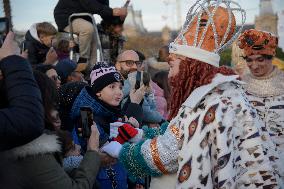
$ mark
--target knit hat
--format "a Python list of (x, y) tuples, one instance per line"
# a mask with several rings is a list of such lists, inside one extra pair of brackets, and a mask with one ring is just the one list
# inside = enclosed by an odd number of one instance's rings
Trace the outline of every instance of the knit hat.
[(56, 64), (55, 68), (58, 74), (61, 78), (64, 82), (70, 74), (74, 71), (75, 71), (76, 67), (77, 67), (76, 63), (69, 59), (64, 59), (60, 61)]
[(122, 82), (123, 84), (123, 80), (121, 74), (117, 71), (115, 67), (113, 66), (108, 65), (106, 62), (98, 62), (94, 67), (90, 75), (91, 81), (91, 86), (94, 93), (96, 93), (100, 91), (105, 87), (110, 84), (116, 82)]
[(278, 38), (270, 33), (253, 29), (252, 29), (245, 31), (239, 38), (238, 43), (239, 47), (244, 50), (244, 52), (245, 56), (258, 55), (263, 55), (261, 54), (275, 56), (276, 54), (276, 48), (278, 44)]
[[(245, 22), (245, 11), (241, 8), (239, 4), (231, 0), (222, 1), (218, 0), (197, 0), (195, 4), (190, 8), (186, 18), (186, 20), (180, 32), (174, 42), (170, 44), (169, 49), (170, 53), (180, 55), (200, 61), (211, 65), (219, 68), (219, 64), (220, 58), (219, 53), (227, 47), (232, 44), (239, 35), (242, 29)], [(235, 14), (241, 14), (242, 21), (240, 29), (236, 27), (236, 23)]]

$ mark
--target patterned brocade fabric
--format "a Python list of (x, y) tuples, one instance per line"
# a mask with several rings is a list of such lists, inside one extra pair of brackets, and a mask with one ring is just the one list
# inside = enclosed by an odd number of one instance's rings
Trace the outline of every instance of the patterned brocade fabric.
[(176, 172), (178, 168), (178, 164), (177, 160), (178, 152), (180, 148), (179, 128), (174, 125), (175, 119), (170, 124), (166, 123), (162, 124), (161, 129), (159, 130), (148, 130), (149, 137), (154, 139), (148, 139), (137, 144), (127, 144), (123, 145), (122, 151), (120, 153), (119, 159), (123, 164), (131, 175), (133, 179), (139, 177), (141, 178), (149, 175), (152, 176), (160, 176), (164, 174), (172, 173)]
[(219, 86), (212, 91), (193, 109), (185, 107), (180, 114), (182, 118), (180, 122), (182, 133), (182, 137), (184, 137), (182, 148), (179, 154), (179, 169), (177, 173), (178, 177), (176, 188), (180, 189), (187, 188), (202, 188), (206, 189), (219, 188), (225, 189), (238, 188), (278, 188), (281, 184), (278, 172), (279, 158), (271, 139), (264, 126), (263, 122), (261, 122), (255, 110), (250, 104), (244, 92), (240, 86), (232, 83), (226, 83)]
[[(284, 121), (284, 74), (280, 71), (276, 69), (269, 78), (261, 80), (255, 81), (256, 79), (252, 78), (251, 80), (246, 80), (247, 84), (247, 95), (250, 102), (257, 111), (258, 115), (265, 124), (265, 128), (266, 128), (273, 141), (276, 146), (276, 149), (279, 154), (281, 165), (279, 166), (280, 170), (280, 174), (283, 181), (284, 181)], [(261, 90), (256, 90), (261, 86), (264, 87), (259, 89)], [(255, 87), (249, 87), (253, 85)]]

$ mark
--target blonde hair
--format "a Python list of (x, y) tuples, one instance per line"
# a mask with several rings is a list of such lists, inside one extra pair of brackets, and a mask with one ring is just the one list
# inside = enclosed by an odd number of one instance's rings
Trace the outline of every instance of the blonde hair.
[(40, 22), (42, 23), (37, 23), (36, 26), (38, 36), (42, 36), (41, 35), (45, 36), (49, 36), (56, 35), (57, 33), (57, 29), (51, 24), (47, 22)]

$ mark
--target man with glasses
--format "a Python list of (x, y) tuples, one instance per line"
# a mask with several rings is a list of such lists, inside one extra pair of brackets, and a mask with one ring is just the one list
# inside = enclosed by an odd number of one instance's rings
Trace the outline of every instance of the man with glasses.
[(116, 68), (122, 75), (125, 78), (123, 79), (127, 79), (129, 73), (137, 71), (137, 68), (141, 66), (142, 62), (139, 60), (139, 56), (138, 55), (135, 51), (131, 50), (126, 50), (117, 57)]
[[(272, 137), (273, 141), (276, 145), (278, 152), (281, 154), (280, 157), (284, 157), (284, 86), (284, 73), (272, 65), (272, 60), (276, 53), (276, 48), (278, 44), (278, 38), (269, 33), (253, 29), (244, 32), (239, 39), (239, 47), (244, 50), (244, 59), (245, 59), (250, 72), (242, 78), (246, 82), (245, 87), (250, 103), (256, 108), (260, 118), (264, 121), (266, 128)], [(279, 173), (283, 180), (284, 176), (284, 172)]]

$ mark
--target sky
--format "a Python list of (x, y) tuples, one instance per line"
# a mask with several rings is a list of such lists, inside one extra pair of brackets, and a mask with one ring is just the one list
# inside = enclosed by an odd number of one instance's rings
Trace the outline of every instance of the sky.
[[(12, 5), (12, 10), (13, 20), (14, 26), (16, 30), (26, 30), (34, 23), (38, 22), (47, 21), (55, 24), (53, 16), (53, 10), (58, 0), (10, 0)], [(141, 10), (143, 15), (143, 20), (145, 28), (149, 31), (157, 31), (166, 25), (173, 29), (177, 26), (174, 0), (131, 0), (131, 4), (132, 4), (135, 10)], [(246, 23), (253, 23), (255, 17), (258, 13), (259, 9), (259, 0), (237, 0), (247, 12), (247, 19)], [(182, 21), (184, 21), (187, 10), (194, 1), (192, 0), (181, 0), (181, 9)], [(273, 2), (274, 10), (277, 11), (284, 10), (284, 0), (272, 0)], [(124, 4), (125, 0), (110, 0), (110, 7), (119, 7)], [(165, 5), (165, 1), (170, 2), (168, 6)], [(1, 8), (0, 17), (4, 14)], [(1, 0), (0, 5), (2, 7), (2, 2)]]

